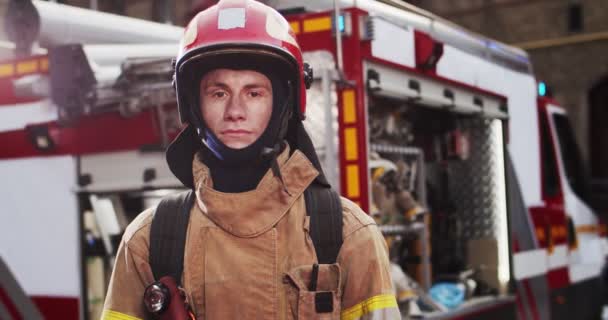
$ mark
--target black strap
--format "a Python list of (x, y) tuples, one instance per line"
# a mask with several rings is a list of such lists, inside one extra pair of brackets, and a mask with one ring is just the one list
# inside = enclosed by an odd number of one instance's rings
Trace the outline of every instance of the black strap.
[(157, 280), (164, 276), (169, 275), (174, 278), (178, 285), (180, 285), (183, 268), (183, 263), (187, 229), (190, 212), (194, 202), (194, 198), (192, 190), (182, 192), (165, 197), (159, 204), (153, 218), (150, 234), (150, 243), (149, 262), (153, 272), (154, 278)]
[[(309, 232), (315, 248), (319, 264), (332, 264), (336, 262), (343, 241), (342, 234), (342, 208), (339, 195), (332, 189), (315, 181), (306, 190), (304, 194), (307, 214), (310, 218), (310, 228)], [(331, 292), (315, 292), (315, 309), (317, 313), (329, 313), (333, 311), (333, 297)], [(314, 264), (313, 266), (309, 291), (316, 291), (316, 285), (318, 269), (318, 264)]]
[(342, 208), (339, 195), (332, 189), (315, 182), (307, 188), (304, 194), (307, 214), (310, 216), (310, 235), (312, 239), (318, 259), (319, 264), (332, 264), (336, 262), (338, 254), (343, 242), (342, 235), (342, 229), (343, 225), (342, 216)]

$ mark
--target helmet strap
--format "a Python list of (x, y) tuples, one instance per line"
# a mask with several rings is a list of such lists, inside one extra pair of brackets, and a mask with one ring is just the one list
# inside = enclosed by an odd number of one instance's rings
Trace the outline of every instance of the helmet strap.
[(291, 81), (288, 81), (287, 85), (288, 95), (287, 99), (282, 107), (280, 118), (280, 127), (274, 140), (276, 144), (271, 148), (265, 147), (262, 151), (262, 157), (271, 159), (271, 167), (274, 177), (278, 178), (286, 193), (291, 196), (291, 194), (287, 188), (282, 177), (277, 159), (277, 158), (281, 151), (281, 147), (286, 136), (290, 118), (293, 114), (292, 109), (293, 107), (290, 102), (292, 101), (294, 88)]

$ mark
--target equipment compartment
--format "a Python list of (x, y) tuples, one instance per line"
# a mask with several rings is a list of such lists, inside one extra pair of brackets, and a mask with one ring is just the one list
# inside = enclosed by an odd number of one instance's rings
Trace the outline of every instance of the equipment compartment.
[(395, 283), (404, 314), (426, 316), (444, 314), (450, 310), (460, 313), (469, 308), (506, 298), (510, 273), (509, 264), (507, 211), (505, 181), (505, 145), (502, 120), (485, 117), (480, 114), (459, 113), (449, 108), (430, 107), (414, 99), (398, 99), (372, 94), (369, 98), (370, 177), (371, 191), (370, 212), (379, 224), (389, 244), (391, 260), (409, 276), (409, 285)]

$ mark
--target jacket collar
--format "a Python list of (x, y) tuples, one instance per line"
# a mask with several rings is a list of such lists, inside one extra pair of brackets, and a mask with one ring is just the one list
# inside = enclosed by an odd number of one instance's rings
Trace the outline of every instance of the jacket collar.
[(319, 173), (303, 153), (297, 150), (290, 156), (288, 146), (277, 158), (285, 186), (290, 194), (286, 193), (278, 178), (269, 170), (263, 177), (255, 190), (239, 193), (224, 193), (213, 189), (213, 184), (209, 170), (196, 156), (193, 161), (193, 171), (195, 191), (197, 196), (197, 203), (202, 212), (221, 228), (227, 232), (239, 237), (255, 237), (269, 230), (286, 214), (289, 209), (316, 177)]

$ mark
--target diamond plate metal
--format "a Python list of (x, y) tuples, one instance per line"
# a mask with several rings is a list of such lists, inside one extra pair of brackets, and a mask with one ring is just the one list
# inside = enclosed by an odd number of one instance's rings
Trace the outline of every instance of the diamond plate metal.
[(462, 161), (450, 161), (448, 172), (450, 194), (456, 209), (455, 213), (462, 224), (462, 241), (485, 238), (492, 238), (499, 239), (499, 228), (498, 224), (500, 211), (496, 209), (503, 205), (498, 202), (505, 198), (504, 189), (499, 186), (500, 170), (504, 173), (504, 159), (500, 159), (503, 155), (502, 137), (496, 135), (503, 135), (499, 129), (501, 125), (500, 120), (476, 119), (468, 119), (460, 122), (460, 128), (469, 133), (470, 153), (469, 159)]

